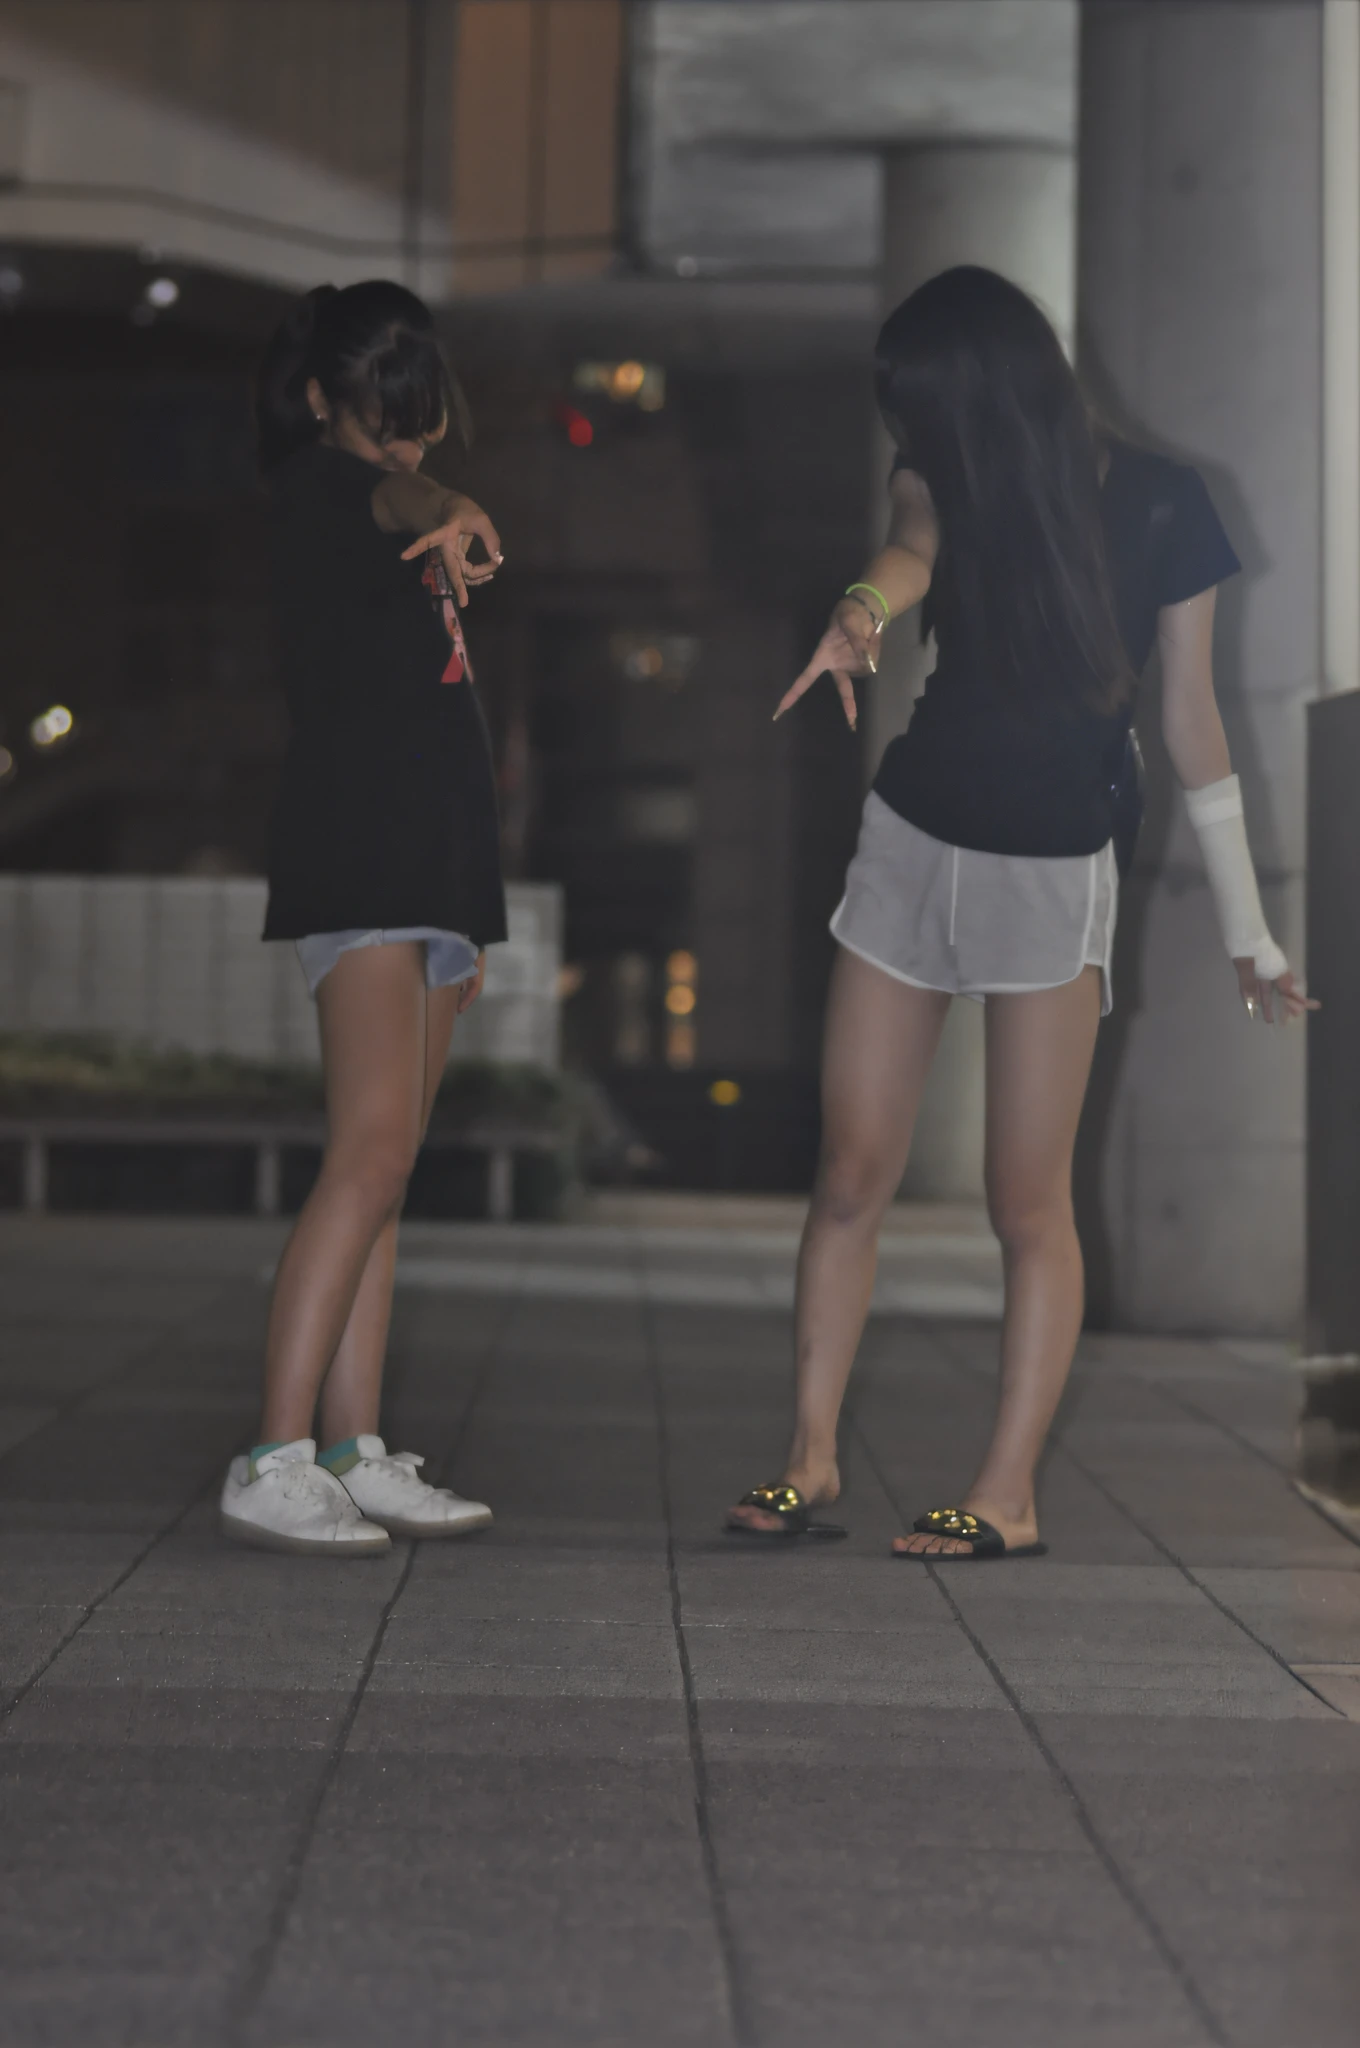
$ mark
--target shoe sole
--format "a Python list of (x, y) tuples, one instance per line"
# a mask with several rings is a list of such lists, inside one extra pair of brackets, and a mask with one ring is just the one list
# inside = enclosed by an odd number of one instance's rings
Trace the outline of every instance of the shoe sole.
[(483, 1516), (464, 1518), (454, 1523), (436, 1523), (366, 1515), (366, 1519), (375, 1520), (393, 1536), (411, 1540), (444, 1539), (468, 1535), (489, 1527), (495, 1518), (489, 1509)]
[(381, 1540), (375, 1537), (340, 1541), (333, 1539), (313, 1539), (284, 1535), (220, 1511), (219, 1528), (221, 1535), (230, 1541), (273, 1553), (314, 1557), (324, 1555), (337, 1558), (362, 1558), (390, 1554), (391, 1539), (385, 1535)]

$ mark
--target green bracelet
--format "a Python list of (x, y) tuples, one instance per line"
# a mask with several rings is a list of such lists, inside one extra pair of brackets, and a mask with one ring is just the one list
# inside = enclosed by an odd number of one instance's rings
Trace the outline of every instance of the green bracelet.
[(879, 590), (866, 582), (856, 582), (849, 585), (844, 595), (848, 597), (859, 591), (867, 591), (875, 598), (882, 609), (883, 615), (879, 630), (885, 628), (892, 615), (890, 607)]

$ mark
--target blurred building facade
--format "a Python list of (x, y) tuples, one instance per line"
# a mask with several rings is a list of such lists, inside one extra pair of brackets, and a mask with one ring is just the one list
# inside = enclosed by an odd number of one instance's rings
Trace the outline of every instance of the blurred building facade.
[[(269, 654), (245, 397), (252, 355), (292, 290), (387, 271), (440, 306), (479, 421), (461, 475), (502, 524), (508, 567), (472, 614), (473, 645), (497, 743), (511, 872), (565, 883), (568, 1052), (607, 1075), (687, 1178), (794, 1184), (808, 1172), (830, 913), (876, 754), (907, 713), (924, 657), (901, 633), (853, 741), (826, 691), (771, 734), (768, 711), (881, 518), (883, 463), (866, 366), (879, 308), (949, 261), (994, 262), (1044, 301), (1105, 402), (1145, 438), (1203, 464), (1248, 573), (1224, 601), (1220, 680), (1271, 914), (1292, 955), (1302, 952), (1303, 706), (1322, 686), (1355, 686), (1356, 517), (1357, 193), (1347, 198), (1360, 100), (1353, 0), (470, 0), (6, 0), (0, 14), (0, 394), (16, 490), (4, 494), (0, 590), (8, 625), (0, 859), (13, 867), (257, 872), (280, 727)], [(1154, 752), (1154, 802), (1123, 924), (1120, 1015), (1104, 1041), (1081, 1168), (1097, 1311), (1142, 1326), (1291, 1329), (1301, 1293), (1302, 1046), (1241, 1034), (1202, 876), (1156, 753), (1155, 679), (1139, 723)], [(913, 1167), (917, 1193), (977, 1192), (981, 1130), (979, 1017), (959, 1005)], [(34, 750), (30, 722), (58, 703), (78, 721), (57, 746)], [(736, 1123), (708, 1101), (715, 1078), (737, 1081)], [(91, 512), (70, 543), (71, 478)]]

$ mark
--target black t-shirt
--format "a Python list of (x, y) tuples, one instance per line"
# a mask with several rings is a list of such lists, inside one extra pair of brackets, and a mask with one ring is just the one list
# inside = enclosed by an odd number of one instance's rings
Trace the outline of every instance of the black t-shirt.
[(273, 575), (280, 673), (293, 721), (271, 835), (266, 938), (294, 938), (327, 931), (427, 925), (464, 933), (481, 946), (506, 937), (495, 790), (485, 721), (469, 680), (441, 682), (450, 649), (442, 618), (422, 581), (422, 563), (400, 560), (407, 538), (383, 533), (373, 517), (372, 496), (382, 472), (348, 452), (316, 444), (287, 458), (269, 478)]
[[(999, 853), (1059, 857), (1095, 853), (1113, 836), (1114, 798), (1133, 707), (1105, 717), (1057, 689), (1020, 691), (966, 670), (941, 634), (937, 661), (905, 734), (889, 743), (873, 786), (879, 796), (917, 828), (951, 845)], [(1126, 443), (1112, 442), (1101, 497), (1106, 556), (1118, 626), (1134, 673), (1141, 674), (1155, 642), (1158, 610), (1212, 588), (1241, 567), (1196, 470)]]

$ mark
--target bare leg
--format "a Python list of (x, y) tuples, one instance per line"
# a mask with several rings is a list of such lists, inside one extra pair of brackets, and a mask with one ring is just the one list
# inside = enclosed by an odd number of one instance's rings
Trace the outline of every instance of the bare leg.
[[(1033, 1487), (1035, 1470), (1070, 1370), (1083, 1312), (1083, 1267), (1073, 1216), (1071, 1186), (1072, 1155), (1100, 1017), (1100, 972), (1088, 967), (1077, 980), (1054, 990), (988, 998), (986, 1025), (987, 1142), (986, 1175), (990, 1215), (1003, 1250), (1005, 1297), (998, 1410), (991, 1441), (975, 1480), (961, 1505), (996, 1526), (1010, 1546), (1033, 1542), (1038, 1534)], [(900, 1539), (894, 1548), (933, 1554), (968, 1548), (953, 1540), (918, 1535)]]
[[(835, 1438), (842, 1401), (870, 1303), (881, 1219), (903, 1176), (919, 1102), (949, 1007), (948, 995), (903, 984), (845, 949), (839, 952), (833, 973), (824, 1044), (822, 1077), (823, 1137), (816, 1183), (802, 1239), (797, 1278), (795, 1427), (784, 1478), (811, 1503), (834, 1502), (840, 1489)], [(778, 1527), (777, 1518), (756, 1508), (733, 1508), (731, 1518), (757, 1529)]]
[[(320, 1442), (326, 1446), (363, 1433), (378, 1433), (381, 1392), (391, 1314), (399, 1219), (395, 1214), (382, 1227), (370, 1254), (341, 1340), (322, 1386), (320, 1400)], [(425, 1066), (420, 1131), (422, 1139), (446, 1065), (458, 1003), (458, 987), (429, 990), (426, 1001)]]
[(290, 1441), (311, 1434), (319, 1390), (335, 1356), (377, 1238), (399, 1212), (421, 1130), (426, 1054), (426, 997), (422, 947), (411, 943), (360, 948), (343, 954), (320, 986), (319, 1009), (328, 1116), (328, 1142), (320, 1173), (285, 1249), (275, 1285), (268, 1335), (261, 1441)]

